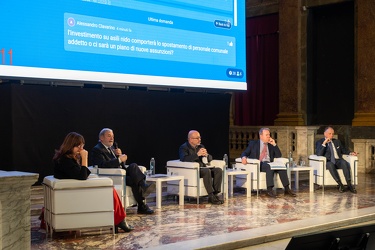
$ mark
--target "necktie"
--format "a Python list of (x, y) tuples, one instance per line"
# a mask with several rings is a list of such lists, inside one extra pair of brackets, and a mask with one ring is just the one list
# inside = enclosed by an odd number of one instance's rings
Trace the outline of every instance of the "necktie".
[(331, 153), (331, 156), (330, 161), (335, 164), (335, 157), (334, 150), (334, 146), (332, 142), (330, 142), (329, 145)]
[(107, 148), (111, 155), (114, 155), (112, 156), (116, 157), (114, 153), (110, 147)]
[(264, 143), (262, 152), (261, 153), (259, 159), (261, 162), (267, 155), (267, 143)]

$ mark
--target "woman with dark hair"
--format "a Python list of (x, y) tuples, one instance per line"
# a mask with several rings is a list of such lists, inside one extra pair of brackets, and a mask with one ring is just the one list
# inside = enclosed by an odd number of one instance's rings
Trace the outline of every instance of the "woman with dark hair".
[[(88, 165), (88, 152), (83, 148), (85, 143), (83, 136), (75, 132), (70, 132), (65, 138), (59, 150), (56, 150), (55, 154), (53, 158), (54, 164), (54, 177), (60, 179), (69, 179), (86, 180), (91, 172), (87, 167)], [(118, 228), (122, 228), (125, 232), (129, 232), (134, 229), (132, 226), (128, 225), (125, 219), (126, 215), (125, 211), (117, 194), (114, 188), (113, 190), (114, 210), (114, 216), (115, 232), (118, 233)]]

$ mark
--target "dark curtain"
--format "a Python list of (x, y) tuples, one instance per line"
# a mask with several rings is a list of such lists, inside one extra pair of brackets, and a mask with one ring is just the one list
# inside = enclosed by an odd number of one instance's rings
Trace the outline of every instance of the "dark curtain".
[(278, 65), (279, 61), (278, 42), (278, 14), (252, 18), (248, 18), (246, 22), (247, 72), (247, 91), (243, 93), (235, 93), (235, 108), (234, 123), (241, 126), (250, 125), (273, 125), (279, 110), (279, 84)]
[(215, 159), (223, 159), (223, 154), (229, 154), (229, 108), (231, 95), (223, 93), (179, 93), (159, 91), (66, 87), (56, 87), (39, 85), (0, 84), (0, 115), (2, 119), (0, 125), (0, 136), (3, 140), (0, 149), (1, 154), (0, 169), (8, 171), (12, 170), (39, 173), (41, 182), (45, 176), (53, 173), (52, 159), (55, 149), (58, 149), (67, 133), (73, 131), (80, 133), (85, 137), (85, 148), (89, 151), (94, 147), (98, 140), (98, 133), (103, 127), (108, 127), (114, 130), (116, 140), (123, 153), (128, 155), (128, 163), (135, 162), (148, 168), (151, 157), (155, 157), (157, 173), (166, 173), (165, 165), (168, 160), (178, 159), (178, 147), (186, 141), (188, 130), (197, 129), (202, 135), (202, 142), (208, 149)]

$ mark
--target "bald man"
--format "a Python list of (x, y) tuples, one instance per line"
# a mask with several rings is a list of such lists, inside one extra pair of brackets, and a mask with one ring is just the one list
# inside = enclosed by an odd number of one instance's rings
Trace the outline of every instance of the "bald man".
[(186, 162), (198, 162), (200, 166), (200, 177), (203, 178), (204, 185), (208, 194), (208, 199), (209, 203), (217, 205), (224, 203), (217, 195), (221, 192), (222, 176), (222, 169), (218, 168), (209, 168), (209, 162), (212, 161), (212, 157), (204, 146), (201, 142), (201, 137), (199, 132), (195, 130), (191, 130), (188, 134), (187, 142), (181, 145), (179, 149), (179, 156), (181, 161)]

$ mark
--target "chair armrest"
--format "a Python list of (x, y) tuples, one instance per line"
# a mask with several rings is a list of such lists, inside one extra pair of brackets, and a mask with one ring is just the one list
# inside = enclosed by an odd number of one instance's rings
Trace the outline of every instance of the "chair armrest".
[(357, 160), (358, 160), (358, 156), (350, 155), (344, 155), (346, 154), (342, 155), (343, 159), (347, 160), (348, 161), (354, 160), (352, 161)]
[(107, 175), (120, 176), (124, 176), (126, 175), (126, 171), (124, 169), (118, 168), (98, 168), (98, 175)]
[[(175, 167), (186, 168), (190, 168), (194, 169), (199, 168), (199, 163), (195, 162), (183, 162), (179, 160), (172, 160), (167, 162), (167, 167)], [(210, 166), (212, 166), (223, 169), (225, 166), (225, 161), (221, 160), (213, 160), (210, 162)]]
[[(145, 173), (147, 169), (146, 167), (138, 165), (138, 166), (142, 173)], [(125, 168), (128, 168), (129, 165), (125, 165)]]
[(66, 179), (58, 179), (53, 177), (55, 176), (45, 176), (43, 180), (43, 184), (49, 186), (53, 189), (65, 189), (80, 188), (101, 187), (107, 186), (112, 187), (113, 183), (112, 179), (104, 177), (102, 178), (91, 178), (86, 180)]
[(95, 168), (92, 166), (88, 166), (88, 168), (91, 172), (93, 174), (97, 174), (97, 168)]
[(355, 162), (358, 161), (358, 157), (353, 155), (342, 155), (342, 158), (349, 163), (351, 167), (353, 167)]
[(314, 174), (318, 175), (319, 176), (323, 176), (324, 174), (324, 169), (326, 165), (326, 157), (323, 156), (311, 155), (309, 157), (309, 166), (313, 168), (314, 170)]
[(289, 159), (287, 158), (281, 157), (279, 158), (274, 158), (274, 163), (281, 163), (285, 165), (288, 163), (289, 163)]
[(199, 163), (195, 162), (182, 162), (179, 160), (172, 160), (167, 162), (167, 167), (174, 167), (185, 168), (189, 168), (194, 169), (199, 168)]
[(311, 155), (309, 156), (309, 160), (320, 161), (326, 162), (326, 157), (323, 156)]
[(147, 170), (148, 169), (144, 166), (138, 166), (142, 173), (145, 173)]
[(224, 168), (226, 164), (225, 165), (225, 161), (221, 160), (213, 160), (210, 162), (210, 166), (214, 166), (214, 167), (223, 169)]
[[(260, 161), (257, 159), (247, 158), (247, 163), (254, 164), (260, 164)], [(242, 163), (242, 158), (237, 158), (235, 159), (236, 163)]]

